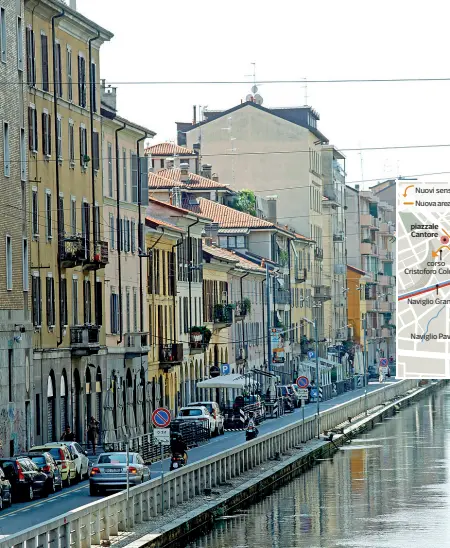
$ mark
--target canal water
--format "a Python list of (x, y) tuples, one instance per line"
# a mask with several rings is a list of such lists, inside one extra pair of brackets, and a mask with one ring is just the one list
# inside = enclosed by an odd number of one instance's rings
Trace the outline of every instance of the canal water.
[(332, 460), (325, 460), (270, 496), (243, 511), (220, 520), (212, 531), (189, 545), (188, 548), (338, 548), (433, 548), (450, 547), (450, 387), (420, 401), (391, 418), (387, 419), (337, 452)]

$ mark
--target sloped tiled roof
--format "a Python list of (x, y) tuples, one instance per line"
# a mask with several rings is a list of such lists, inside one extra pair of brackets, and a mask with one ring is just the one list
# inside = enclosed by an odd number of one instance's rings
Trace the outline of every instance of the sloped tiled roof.
[(198, 198), (198, 203), (195, 205), (191, 205), (190, 208), (193, 212), (204, 215), (210, 218), (215, 222), (220, 223), (221, 228), (231, 228), (240, 227), (276, 229), (274, 224), (268, 221), (253, 216), (247, 213), (241, 212), (229, 207), (204, 198)]
[(242, 257), (237, 255), (232, 251), (214, 246), (203, 244), (203, 250), (206, 252), (219, 259), (224, 259), (230, 261), (234, 261), (238, 263), (237, 266), (244, 269), (249, 270), (263, 274), (265, 273), (265, 269)]
[(202, 218), (208, 221), (213, 221), (213, 219), (207, 217), (200, 213), (194, 212), (196, 211), (189, 210), (176, 206), (173, 205), (167, 202), (164, 202), (151, 197), (149, 197), (149, 207), (153, 203), (160, 206), (166, 207), (184, 214), (193, 214), (200, 218)]
[(347, 264), (347, 269), (349, 269), (359, 274), (364, 275), (367, 273), (363, 270), (359, 269), (358, 268), (351, 265)]
[(176, 226), (161, 219), (160, 219), (147, 215), (146, 218), (146, 222), (147, 226), (151, 226), (153, 223), (153, 225), (162, 226), (181, 233), (186, 232), (181, 228)]
[[(189, 187), (193, 189), (199, 188), (204, 189), (227, 189), (229, 185), (204, 177), (194, 173), (189, 172), (189, 183), (184, 185)], [(170, 169), (164, 169), (159, 171), (158, 175), (172, 181), (179, 182), (181, 183), (181, 170), (178, 168), (172, 168)]]
[(189, 155), (196, 156), (194, 150), (188, 148), (182, 147), (173, 143), (168, 142), (156, 144), (145, 149), (145, 153), (149, 155), (156, 156), (170, 156), (175, 154), (180, 155)]

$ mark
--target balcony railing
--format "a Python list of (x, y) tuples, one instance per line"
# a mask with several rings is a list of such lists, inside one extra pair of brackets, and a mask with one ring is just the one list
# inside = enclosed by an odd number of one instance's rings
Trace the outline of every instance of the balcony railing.
[(362, 214), (360, 217), (360, 223), (362, 227), (369, 227), (373, 229), (378, 229), (380, 225), (378, 218), (375, 217), (370, 214)]
[(100, 346), (99, 335), (100, 331), (100, 327), (96, 325), (82, 325), (78, 326), (74, 326), (70, 327), (70, 342), (72, 355), (85, 356), (98, 353)]
[(274, 300), (275, 304), (281, 305), (285, 305), (289, 304), (290, 300), (290, 296), (289, 291), (282, 289), (276, 289), (274, 293)]
[(380, 312), (389, 312), (390, 310), (390, 305), (391, 303), (387, 301), (382, 301), (380, 302), (379, 303), (379, 308)]
[(385, 274), (379, 274), (378, 277), (378, 281), (380, 285), (387, 286), (394, 286), (395, 284), (395, 280), (393, 276), (383, 275)]
[(84, 266), (84, 270), (95, 270), (99, 268), (104, 268), (108, 264), (109, 260), (109, 253), (108, 242), (104, 241), (97, 242), (95, 250), (92, 257), (88, 258)]
[(159, 344), (159, 367), (166, 370), (183, 362), (183, 343), (174, 343), (172, 344)]
[(195, 354), (199, 354), (204, 352), (207, 346), (204, 340), (204, 335), (199, 332), (191, 332), (189, 336), (189, 347), (191, 355)]
[(315, 259), (323, 260), (323, 248), (317, 247), (315, 247), (314, 251), (314, 255)]
[(307, 277), (307, 269), (305, 268), (299, 268), (301, 269), (297, 269), (295, 275), (295, 279), (297, 283), (302, 283), (306, 281)]
[(238, 321), (242, 320), (246, 317), (249, 312), (247, 303), (245, 302), (237, 302), (235, 308), (235, 320)]
[(335, 234), (333, 234), (333, 242), (344, 242), (345, 237), (344, 236), (344, 232), (339, 232)]
[(331, 287), (322, 285), (318, 286), (314, 286), (314, 299), (326, 301), (331, 299)]
[(229, 305), (220, 304), (216, 304), (213, 308), (213, 320), (214, 326), (219, 328), (231, 326), (233, 321), (233, 308)]
[(128, 358), (138, 357), (147, 354), (149, 350), (149, 333), (145, 332), (132, 332), (124, 334), (125, 348), (125, 358), (130, 359)]
[(382, 328), (381, 331), (381, 337), (382, 337), (386, 338), (391, 336), (391, 330), (388, 328)]
[(363, 255), (378, 255), (378, 248), (376, 244), (369, 242), (362, 242), (360, 245), (360, 253)]
[(60, 256), (62, 268), (71, 268), (82, 265), (86, 258), (86, 250), (85, 239), (81, 236), (73, 236), (63, 239), (61, 242), (61, 252)]

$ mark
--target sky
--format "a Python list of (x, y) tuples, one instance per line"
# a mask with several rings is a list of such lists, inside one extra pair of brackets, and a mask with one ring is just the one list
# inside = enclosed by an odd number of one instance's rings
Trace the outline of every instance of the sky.
[[(244, 100), (253, 83), (253, 62), (256, 68), (256, 80), (302, 80), (432, 78), (450, 78), (448, 18), (449, 9), (445, 0), (429, 0), (425, 3), (414, 0), (342, 1), (279, 0), (275, 3), (209, 0), (157, 2), (142, 0), (77, 0), (77, 10), (113, 33), (115, 38), (101, 47), (101, 78), (117, 85), (119, 115), (157, 132), (153, 143), (176, 139), (175, 121), (192, 121), (192, 105), (207, 106), (211, 109), (228, 109)], [(450, 172), (450, 147), (395, 149), (355, 152), (344, 149), (450, 144), (450, 80), (446, 82), (346, 83), (295, 84), (266, 83), (258, 86), (266, 107), (303, 106), (305, 101), (321, 114), (318, 127), (335, 146), (345, 151), (347, 182), (367, 181), (361, 185), (366, 189), (384, 178), (446, 172)], [(137, 84), (132, 82), (155, 82), (160, 81), (245, 81), (241, 84)], [(450, 181), (450, 173), (421, 178), (430, 181)]]

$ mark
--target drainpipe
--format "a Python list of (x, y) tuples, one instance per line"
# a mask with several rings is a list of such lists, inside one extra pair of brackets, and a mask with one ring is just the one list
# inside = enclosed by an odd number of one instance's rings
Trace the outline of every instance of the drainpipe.
[[(262, 332), (264, 332), (265, 320), (265, 302), (264, 297), (265, 291), (264, 286), (265, 280), (264, 278), (261, 282), (262, 305), (262, 324), (263, 328)], [(262, 339), (263, 353), (263, 363), (265, 362), (266, 358), (266, 345), (264, 339), (264, 335), (260, 338)], [(268, 343), (268, 338), (267, 340), (267, 345)]]
[(120, 228), (120, 188), (119, 177), (120, 173), (119, 156), (119, 152), (118, 133), (126, 128), (125, 122), (122, 127), (116, 129), (115, 132), (116, 165), (116, 205), (117, 227), (117, 240), (118, 262), (118, 273), (119, 295), (119, 333), (120, 337), (117, 342), (118, 344), (122, 343), (123, 337), (123, 322), (122, 299), (122, 281), (121, 258), (122, 235)]
[[(174, 282), (173, 300), (173, 321), (175, 333), (174, 340), (173, 342), (176, 343), (177, 338), (176, 323), (176, 294), (177, 296), (176, 286)], [(174, 249), (178, 247), (183, 244), (184, 240), (184, 238), (182, 234), (181, 236), (181, 240), (176, 244), (172, 245), (172, 254), (174, 253)], [(177, 267), (175, 267), (174, 277), (174, 281), (175, 281), (175, 275), (176, 275), (178, 271)], [(181, 323), (181, 319), (180, 317), (180, 321)], [(174, 263), (175, 265), (175, 260)]]
[[(244, 276), (240, 277), (240, 285), (241, 303), (241, 307), (243, 303), (243, 282), (242, 280), (247, 277), (250, 273), (251, 272), (247, 272)], [(245, 331), (244, 326), (245, 320), (244, 318), (242, 325), (242, 334), (243, 350), (245, 350)], [(246, 360), (248, 364), (248, 362), (247, 357), (246, 355)]]
[(189, 294), (188, 292), (189, 298), (189, 334), (192, 327), (192, 298), (191, 293), (192, 293), (191, 289), (192, 281), (192, 249), (190, 231), (191, 228), (196, 225), (201, 221), (197, 218), (197, 219), (193, 224), (189, 225), (187, 229), (188, 239), (188, 288)]
[[(100, 218), (96, 219), (95, 192), (95, 175), (94, 154), (94, 116), (93, 105), (95, 101), (95, 87), (92, 80), (92, 42), (100, 37), (100, 31), (97, 30), (96, 36), (91, 38), (88, 41), (89, 53), (89, 65), (88, 69), (90, 88), (89, 110), (90, 112), (90, 129), (91, 151), (91, 173), (92, 195), (92, 203), (93, 213), (92, 217), (93, 229), (93, 253), (95, 256), (97, 249), (97, 237), (96, 224), (100, 227)], [(98, 315), (98, 290), (96, 276), (97, 268), (94, 269), (94, 315), (95, 322), (97, 325)], [(100, 150), (97, 151), (100, 158)], [(100, 217), (100, 209), (97, 216)], [(99, 137), (99, 144), (101, 141)]]
[(57, 258), (58, 293), (59, 305), (59, 339), (57, 343), (58, 348), (62, 344), (63, 340), (62, 307), (62, 287), (61, 264), (61, 241), (64, 236), (63, 234), (64, 228), (61, 224), (61, 213), (59, 209), (60, 183), (59, 174), (59, 162), (57, 156), (58, 107), (58, 100), (56, 84), (57, 79), (55, 62), (56, 54), (55, 20), (64, 16), (65, 14), (64, 9), (59, 13), (51, 17), (52, 33), (53, 63), (53, 87), (54, 109), (54, 121), (55, 143), (55, 169), (56, 189), (58, 209), (57, 222), (58, 241)]
[[(138, 246), (140, 250), (139, 257), (139, 281), (140, 303), (140, 332), (143, 333), (144, 329), (144, 319), (143, 296), (142, 259), (143, 247), (143, 232), (141, 212), (142, 200), (141, 186), (140, 151), (139, 143), (148, 137), (146, 132), (144, 136), (136, 141), (136, 148), (138, 167)], [(147, 194), (146, 207), (148, 204), (148, 182), (147, 185)]]

